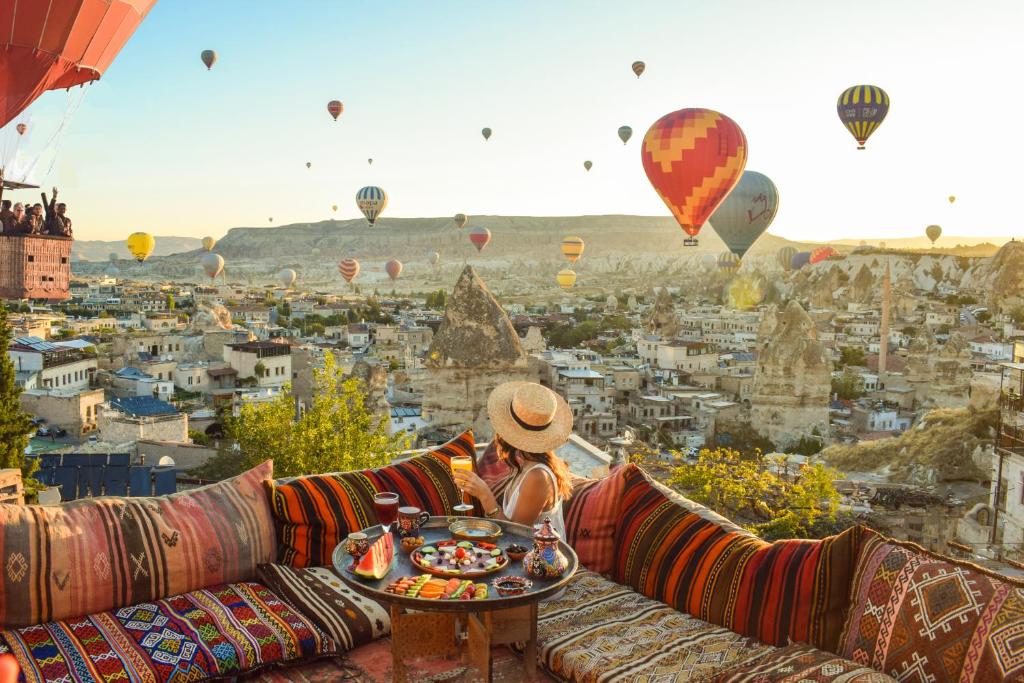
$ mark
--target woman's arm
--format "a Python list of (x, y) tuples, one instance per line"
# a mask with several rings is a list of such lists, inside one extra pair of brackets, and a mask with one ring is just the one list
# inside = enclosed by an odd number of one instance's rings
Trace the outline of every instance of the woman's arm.
[(555, 498), (550, 478), (541, 469), (534, 469), (527, 473), (521, 486), (516, 508), (509, 519), (498, 505), (495, 496), (486, 483), (476, 473), (466, 470), (459, 470), (454, 473), (456, 482), (462, 490), (480, 501), (485, 513), (498, 510), (491, 518), (511, 521), (529, 526), (533, 524), (542, 511), (548, 508)]

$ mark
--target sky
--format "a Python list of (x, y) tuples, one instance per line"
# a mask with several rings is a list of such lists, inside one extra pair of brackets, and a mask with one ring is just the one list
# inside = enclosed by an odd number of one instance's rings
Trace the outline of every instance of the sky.
[[(229, 228), (358, 217), (354, 194), (363, 185), (380, 184), (390, 195), (385, 216), (638, 214), (669, 215), (644, 175), (638, 146), (647, 128), (663, 114), (685, 107), (707, 107), (730, 115), (745, 131), (749, 145), (748, 169), (766, 173), (780, 189), (780, 210), (769, 232), (797, 240), (880, 239), (921, 234), (928, 223), (941, 224), (947, 236), (1020, 235), (1018, 159), (1024, 147), (1016, 128), (1024, 102), (1018, 71), (1024, 60), (1024, 4), (1017, 0), (864, 0), (854, 4), (825, 0), (522, 0), (515, 2), (391, 0), (160, 0), (101, 80), (87, 87), (85, 95), (49, 92), (32, 107), (29, 154), (45, 146), (70, 102), (82, 101), (36, 172), (60, 187), (79, 239), (118, 239), (137, 229), (160, 235), (222, 236)], [(892, 101), (887, 119), (861, 152), (836, 116), (836, 99), (843, 88), (862, 83), (880, 85)], [(343, 100), (346, 109), (335, 123), (325, 109), (328, 99)], [(200, 63), (200, 51), (216, 49), (220, 59), (210, 72)], [(624, 147), (615, 131), (624, 124), (634, 128), (634, 138)], [(639, 80), (629, 67), (638, 58), (648, 66)], [(485, 125), (495, 132), (488, 143), (479, 134)]]

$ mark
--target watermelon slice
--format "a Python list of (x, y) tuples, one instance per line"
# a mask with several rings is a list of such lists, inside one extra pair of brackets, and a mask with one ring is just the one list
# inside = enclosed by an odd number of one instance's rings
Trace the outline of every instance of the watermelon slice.
[(369, 547), (368, 552), (364, 555), (356, 566), (354, 572), (363, 577), (373, 579), (381, 579), (389, 573), (394, 556), (394, 546), (392, 533), (385, 533)]

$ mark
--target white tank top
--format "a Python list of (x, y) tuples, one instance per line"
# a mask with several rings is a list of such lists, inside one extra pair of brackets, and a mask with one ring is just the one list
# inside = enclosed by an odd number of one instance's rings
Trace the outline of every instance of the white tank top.
[(511, 519), (516, 508), (522, 484), (527, 474), (534, 468), (539, 468), (547, 474), (551, 483), (554, 496), (554, 504), (547, 510), (542, 510), (533, 524), (542, 523), (545, 518), (550, 518), (552, 526), (562, 539), (565, 540), (564, 522), (562, 512), (562, 500), (558, 493), (557, 479), (553, 471), (545, 465), (538, 463), (528, 463), (519, 474), (514, 477), (505, 490), (503, 512), (507, 519)]

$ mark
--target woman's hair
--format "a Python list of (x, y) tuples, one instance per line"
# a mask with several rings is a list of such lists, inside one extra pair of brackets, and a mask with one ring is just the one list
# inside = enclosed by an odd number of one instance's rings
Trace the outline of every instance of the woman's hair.
[(525, 462), (535, 462), (547, 466), (554, 473), (556, 481), (556, 495), (564, 501), (571, 496), (572, 488), (569, 470), (564, 461), (552, 452), (540, 453), (532, 453), (515, 448), (502, 439), (500, 435), (495, 435), (497, 453), (500, 458), (504, 459), (517, 474), (521, 472)]

